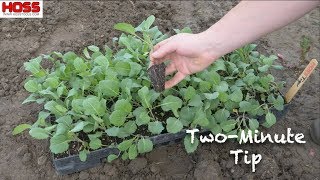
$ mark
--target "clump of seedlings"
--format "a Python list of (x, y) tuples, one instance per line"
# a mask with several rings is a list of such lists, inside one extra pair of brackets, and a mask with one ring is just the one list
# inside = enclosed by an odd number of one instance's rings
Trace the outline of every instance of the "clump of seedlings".
[[(31, 94), (22, 104), (34, 102), (43, 105), (43, 110), (39, 112), (38, 117), (33, 124), (21, 124), (14, 129), (13, 134), (18, 134), (27, 129), (32, 137), (36, 139), (50, 139), (50, 151), (55, 154), (56, 158), (68, 156), (72, 154), (79, 154), (81, 160), (85, 162), (88, 152), (107, 147), (117, 147), (121, 153), (108, 156), (108, 160), (112, 161), (120, 156), (124, 159), (135, 159), (139, 154), (152, 151), (154, 145), (148, 137), (164, 133), (177, 133), (185, 129), (196, 128), (207, 129), (214, 133), (237, 134), (242, 130), (255, 130), (262, 126), (269, 128), (276, 123), (276, 117), (269, 109), (283, 110), (284, 100), (280, 92), (283, 86), (283, 82), (276, 82), (274, 77), (268, 72), (270, 68), (281, 69), (282, 67), (274, 64), (276, 56), (265, 56), (254, 50), (256, 45), (252, 44), (248, 45), (222, 57), (204, 71), (190, 76), (173, 88), (164, 91), (164, 76), (165, 66), (161, 64), (148, 69), (150, 51), (154, 45), (169, 37), (158, 30), (157, 26), (151, 27), (156, 17), (150, 16), (137, 27), (124, 23), (115, 24), (115, 29), (125, 32), (120, 37), (114, 38), (114, 45), (110, 49), (107, 45), (102, 48), (92, 45), (83, 49), (83, 54), (54, 52), (48, 55), (42, 55), (25, 63), (24, 68), (32, 74), (25, 81), (24, 88)], [(199, 144), (197, 137), (192, 145), (190, 141), (190, 136), (186, 136), (184, 143), (187, 152), (194, 152)], [(49, 61), (54, 65), (50, 68), (45, 68), (40, 64), (44, 61)], [(259, 116), (265, 116), (265, 121), (261, 123), (255, 118)], [(190, 32), (190, 28), (186, 28), (175, 32)]]

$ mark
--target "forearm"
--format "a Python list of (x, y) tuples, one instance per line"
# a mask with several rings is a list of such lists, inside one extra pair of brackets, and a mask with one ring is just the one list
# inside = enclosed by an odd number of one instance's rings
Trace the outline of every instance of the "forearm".
[(259, 38), (288, 24), (296, 20), (319, 5), (319, 1), (242, 1), (220, 20), (206, 31), (202, 33), (205, 38), (208, 42), (208, 52), (211, 57), (217, 58)]

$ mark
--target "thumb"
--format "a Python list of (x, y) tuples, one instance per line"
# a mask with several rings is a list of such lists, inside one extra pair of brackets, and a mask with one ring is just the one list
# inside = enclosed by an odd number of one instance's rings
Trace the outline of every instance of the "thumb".
[(176, 85), (184, 79), (187, 75), (184, 74), (180, 72), (177, 72), (173, 77), (173, 78), (165, 82), (165, 89), (168, 89)]
[(164, 44), (154, 51), (151, 55), (154, 59), (161, 59), (165, 57), (176, 50), (175, 42), (171, 40), (170, 41)]

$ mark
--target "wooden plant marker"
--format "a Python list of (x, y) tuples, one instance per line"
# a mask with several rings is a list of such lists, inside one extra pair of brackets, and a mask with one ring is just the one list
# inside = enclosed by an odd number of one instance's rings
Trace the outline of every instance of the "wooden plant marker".
[(307, 79), (316, 67), (318, 64), (317, 60), (316, 59), (312, 59), (310, 62), (299, 77), (286, 94), (285, 97), (286, 104), (287, 103), (291, 102), (291, 101), (295, 95), (302, 86)]

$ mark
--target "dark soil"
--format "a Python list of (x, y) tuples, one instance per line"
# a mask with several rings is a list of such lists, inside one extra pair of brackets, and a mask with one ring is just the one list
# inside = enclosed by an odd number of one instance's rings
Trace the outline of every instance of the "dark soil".
[(160, 92), (164, 91), (165, 87), (165, 67), (166, 67), (164, 63), (160, 63), (162, 64), (156, 64), (151, 66), (148, 70), (148, 74), (151, 81), (153, 87), (156, 92)]
[[(161, 31), (173, 33), (172, 28), (182, 28), (188, 25), (195, 33), (204, 30), (217, 21), (237, 3), (230, 1), (164, 1), (158, 2), (142, 1), (44, 1), (44, 19), (0, 19), (0, 131), (1, 135), (0, 146), (0, 179), (8, 180), (43, 179), (233, 179), (316, 179), (320, 177), (320, 146), (312, 142), (309, 133), (310, 124), (320, 117), (319, 66), (313, 73), (293, 101), (291, 109), (281, 121), (266, 131), (271, 134), (278, 134), (285, 133), (288, 127), (295, 133), (305, 133), (306, 144), (270, 144), (240, 145), (235, 142), (204, 144), (193, 154), (186, 154), (182, 143), (163, 147), (158, 147), (153, 151), (132, 161), (116, 161), (112, 164), (105, 164), (89, 170), (61, 177), (56, 174), (53, 167), (47, 141), (40, 141), (30, 138), (28, 133), (15, 137), (10, 134), (15, 125), (25, 122), (33, 123), (41, 106), (34, 104), (20, 105), (28, 95), (23, 88), (23, 82), (27, 75), (23, 67), (23, 63), (33, 57), (53, 51), (65, 52), (71, 50), (78, 52), (85, 46), (94, 44), (100, 46), (107, 42), (111, 42), (113, 37), (120, 33), (113, 30), (113, 24), (120, 22), (128, 22), (136, 25), (151, 14), (156, 16), (156, 23)], [(293, 68), (273, 72), (277, 79), (287, 81), (287, 90), (298, 76), (311, 58), (320, 58), (319, 32), (320, 18), (319, 7), (292, 24), (257, 41), (259, 51), (270, 54), (280, 54), (288, 66)], [(251, 173), (251, 167), (241, 162), (239, 166), (234, 164), (234, 157), (230, 155), (229, 150), (244, 149), (256, 154), (260, 153), (263, 158), (257, 167), (257, 172)], [(300, 42), (303, 35), (310, 37), (313, 43), (305, 61), (300, 60)]]

